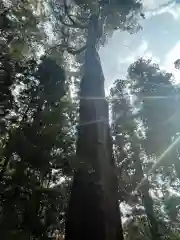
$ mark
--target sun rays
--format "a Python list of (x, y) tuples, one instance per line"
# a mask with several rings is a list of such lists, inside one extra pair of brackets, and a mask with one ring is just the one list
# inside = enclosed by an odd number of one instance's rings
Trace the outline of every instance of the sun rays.
[(153, 164), (151, 168), (148, 172), (146, 177), (143, 178), (136, 188), (135, 191), (138, 191), (140, 187), (144, 184), (145, 181), (148, 177), (157, 167), (163, 160), (166, 155), (175, 148), (175, 146), (179, 143), (180, 139), (180, 136), (178, 136), (170, 145), (157, 159), (155, 163)]

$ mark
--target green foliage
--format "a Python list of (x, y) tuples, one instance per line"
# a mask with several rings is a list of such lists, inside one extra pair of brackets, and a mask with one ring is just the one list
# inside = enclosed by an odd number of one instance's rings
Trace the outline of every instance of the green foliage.
[[(65, 178), (72, 175), (72, 162), (74, 155), (74, 139), (71, 130), (71, 120), (69, 114), (73, 109), (71, 102), (65, 102), (61, 100), (66, 93), (65, 89), (66, 82), (64, 70), (60, 67), (52, 60), (45, 57), (39, 65), (35, 60), (31, 60), (24, 65), (21, 65), (21, 72), (19, 72), (17, 81), (19, 85), (23, 86), (15, 95), (16, 100), (13, 105), (13, 110), (16, 118), (12, 126), (13, 118), (9, 117), (9, 124), (7, 128), (6, 138), (1, 139), (4, 143), (1, 150), (1, 170), (0, 174), (1, 202), (1, 236), (7, 239), (20, 239), (33, 237), (37, 239), (46, 238), (50, 230), (62, 227), (59, 221), (60, 216), (64, 213), (68, 195), (68, 184), (70, 181)], [(62, 177), (65, 181), (62, 186), (59, 181)]]
[[(129, 69), (129, 77), (133, 82), (133, 90), (137, 97), (136, 105), (141, 108), (140, 114), (140, 118), (143, 122), (145, 128), (147, 129), (146, 134), (145, 148), (147, 149), (147, 153), (151, 154), (155, 153), (157, 157), (166, 150), (171, 143), (172, 139), (179, 131), (179, 125), (177, 121), (179, 114), (177, 106), (178, 106), (179, 100), (178, 96), (179, 94), (179, 89), (173, 86), (172, 83), (173, 78), (172, 74), (164, 72), (160, 70), (158, 65), (153, 63), (149, 60), (139, 59), (136, 63), (131, 65)], [(166, 128), (166, 131), (162, 130)]]
[(49, 3), (52, 15), (52, 22), (54, 37), (55, 41), (54, 42), (53, 51), (58, 52), (60, 48), (65, 50), (64, 58), (68, 66), (69, 65), (67, 59), (68, 57), (66, 53), (68, 53), (75, 56), (75, 67), (77, 72), (80, 68), (79, 78), (82, 73), (79, 64), (84, 64), (84, 53), (86, 49), (87, 38), (88, 32), (88, 26), (91, 16), (97, 16), (98, 20), (98, 24), (96, 31), (92, 36), (96, 36), (99, 47), (100, 46), (104, 45), (109, 37), (112, 36), (113, 32), (118, 29), (132, 33), (136, 32), (141, 28), (138, 22), (142, 16), (142, 5), (141, 1), (137, 1), (131, 0), (125, 2), (125, 1), (81, 1), (82, 0), (75, 1), (76, 5), (73, 2), (69, 3), (65, 0), (60, 3), (58, 0), (51, 0)]
[(112, 121), (112, 132), (114, 140), (114, 152), (119, 172), (118, 176), (119, 182), (120, 199), (123, 200), (128, 199), (131, 203), (131, 199), (129, 196), (137, 184), (137, 182), (135, 179), (135, 170), (133, 166), (135, 162), (133, 160), (132, 156), (133, 152), (132, 147), (132, 140), (135, 136), (134, 132), (136, 128), (136, 125), (134, 121), (132, 109), (130, 105), (130, 100), (127, 92), (128, 88), (128, 80), (117, 80), (111, 90), (110, 97), (111, 101)]
[(100, 19), (104, 22), (106, 31), (111, 31), (115, 29), (120, 29), (124, 30), (133, 31), (138, 27), (137, 20), (137, 16), (140, 15), (142, 8), (142, 4), (140, 1), (132, 0), (126, 0), (128, 1), (122, 0), (108, 0), (96, 1), (98, 0), (91, 1), (85, 0), (87, 1), (76, 0), (75, 3), (81, 7), (84, 7), (85, 9), (89, 8), (92, 13), (97, 12), (100, 10)]
[(1, 117), (0, 122), (0, 128), (1, 132), (5, 132), (5, 120), (11, 110), (14, 99), (13, 95), (11, 91), (16, 81), (18, 72), (21, 72), (21, 61), (25, 62), (29, 56), (30, 57), (35, 54), (36, 51), (41, 44), (39, 43), (45, 38), (45, 34), (39, 26), (41, 19), (36, 13), (35, 15), (36, 10), (33, 5), (31, 1), (20, 1), (19, 4), (10, 1), (7, 5), (4, 0), (1, 2), (0, 25), (0, 30), (1, 34), (0, 41), (0, 69), (1, 73), (0, 90), (0, 113)]

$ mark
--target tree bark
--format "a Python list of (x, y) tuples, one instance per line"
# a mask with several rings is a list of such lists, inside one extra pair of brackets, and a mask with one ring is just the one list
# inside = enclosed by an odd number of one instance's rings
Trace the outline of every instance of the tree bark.
[(112, 148), (109, 125), (109, 113), (108, 104), (105, 98), (104, 87), (104, 77), (98, 53), (96, 49), (96, 44), (99, 37), (98, 20), (98, 16), (93, 15), (90, 20), (85, 59), (84, 76), (81, 82), (80, 89), (80, 123), (78, 128), (77, 157), (78, 166), (74, 178), (67, 216), (65, 235), (66, 240), (78, 239), (79, 240), (106, 240), (122, 240), (123, 236), (121, 222), (119, 207), (117, 196), (117, 182), (114, 168), (115, 168), (112, 156)]

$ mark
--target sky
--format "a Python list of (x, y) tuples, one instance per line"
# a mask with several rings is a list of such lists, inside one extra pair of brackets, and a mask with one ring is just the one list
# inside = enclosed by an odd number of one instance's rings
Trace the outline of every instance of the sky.
[[(143, 0), (143, 4), (146, 11), (148, 11), (146, 15), (146, 19), (141, 21), (143, 29), (137, 33), (132, 35), (126, 32), (116, 31), (105, 46), (100, 49), (100, 56), (105, 77), (105, 84), (106, 92), (111, 87), (114, 81), (119, 78), (125, 78), (127, 74), (127, 70), (128, 66), (140, 57), (150, 57), (154, 61), (160, 65), (160, 67), (174, 73), (176, 80), (180, 82), (180, 72), (174, 68), (174, 61), (180, 57), (180, 2), (179, 4), (172, 1), (164, 0)], [(169, 5), (162, 8), (158, 8), (163, 4), (165, 4), (171, 2), (173, 3)]]

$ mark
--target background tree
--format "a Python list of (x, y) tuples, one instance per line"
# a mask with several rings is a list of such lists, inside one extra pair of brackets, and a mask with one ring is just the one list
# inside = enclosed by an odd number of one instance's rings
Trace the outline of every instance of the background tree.
[[(113, 122), (112, 127), (115, 144), (114, 146), (116, 159), (120, 170), (120, 182), (125, 181), (123, 185), (119, 184), (119, 188), (121, 192), (121, 196), (124, 195), (124, 201), (131, 205), (131, 211), (135, 213), (140, 213), (140, 220), (146, 212), (150, 230), (153, 238), (160, 236), (165, 237), (166, 233), (169, 237), (173, 231), (178, 228), (172, 228), (167, 216), (162, 209), (168, 209), (161, 207), (165, 205), (164, 199), (170, 199), (177, 198), (178, 183), (175, 172), (175, 164), (178, 165), (177, 149), (178, 143), (173, 147), (169, 149), (174, 137), (179, 131), (177, 120), (178, 118), (178, 97), (179, 91), (177, 86), (173, 85), (173, 76), (161, 70), (157, 64), (153, 64), (150, 60), (140, 59), (129, 67), (128, 80), (117, 80), (111, 92), (112, 118)], [(169, 197), (170, 189), (174, 189), (176, 197)], [(139, 231), (139, 224), (136, 223), (135, 231)], [(136, 218), (132, 217), (130, 223), (136, 222)], [(141, 203), (144, 205), (145, 212), (140, 207)], [(173, 213), (172, 209), (172, 216), (177, 216), (177, 211)], [(136, 195), (137, 190), (141, 192), (141, 195)], [(177, 209), (178, 204), (175, 204), (173, 210)], [(156, 222), (156, 226), (152, 227), (154, 222)], [(155, 141), (158, 137), (159, 141)], [(166, 123), (166, 128), (163, 127)]]
[[(135, 114), (132, 104), (130, 102), (130, 98), (128, 92), (128, 86), (130, 82), (124, 80), (118, 80), (115, 84), (113, 89), (111, 89), (112, 106), (113, 120), (113, 134), (115, 142), (115, 149), (118, 166), (118, 169), (120, 169), (119, 184), (119, 189), (120, 197), (124, 195), (124, 200), (130, 203), (134, 209), (133, 211), (139, 211), (137, 205), (140, 196), (143, 202), (138, 204), (143, 204), (147, 218), (149, 225), (150, 231), (153, 239), (159, 239), (158, 230), (156, 220), (153, 209), (153, 201), (149, 193), (149, 182), (144, 183), (140, 191), (140, 195), (136, 196), (129, 196), (135, 192), (137, 186), (141, 181), (144, 177), (143, 166), (143, 150), (141, 144), (141, 140), (138, 134), (138, 130), (137, 113)], [(139, 234), (136, 234), (137, 238), (139, 237)], [(121, 184), (124, 182), (123, 186)], [(137, 227), (137, 232), (139, 231)]]

